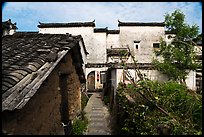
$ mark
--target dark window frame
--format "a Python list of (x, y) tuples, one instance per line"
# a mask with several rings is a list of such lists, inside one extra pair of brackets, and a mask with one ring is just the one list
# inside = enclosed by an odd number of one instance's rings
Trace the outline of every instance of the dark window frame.
[(153, 48), (156, 49), (160, 48), (160, 44), (158, 43), (153, 43)]

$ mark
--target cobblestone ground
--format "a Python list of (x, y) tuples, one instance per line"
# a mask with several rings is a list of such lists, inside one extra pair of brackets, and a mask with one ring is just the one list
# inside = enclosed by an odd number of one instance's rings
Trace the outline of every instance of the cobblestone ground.
[(100, 93), (93, 93), (93, 94), (90, 98), (87, 104), (87, 105), (84, 110), (88, 119), (88, 125), (87, 130), (85, 134), (86, 135), (111, 135), (110, 120), (110, 114), (109, 114), (107, 106), (105, 105), (104, 104), (101, 99)]

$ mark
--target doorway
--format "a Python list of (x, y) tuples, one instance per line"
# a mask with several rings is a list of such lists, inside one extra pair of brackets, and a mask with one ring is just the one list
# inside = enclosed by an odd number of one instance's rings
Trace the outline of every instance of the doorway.
[(87, 85), (88, 91), (94, 91), (95, 89), (95, 71), (93, 71), (89, 73), (87, 77)]

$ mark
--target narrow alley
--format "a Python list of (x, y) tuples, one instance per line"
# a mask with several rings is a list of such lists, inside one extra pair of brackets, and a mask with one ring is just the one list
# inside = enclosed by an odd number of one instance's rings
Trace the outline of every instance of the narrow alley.
[(102, 102), (100, 93), (93, 93), (93, 94), (90, 98), (87, 104), (87, 105), (84, 110), (88, 119), (88, 125), (87, 130), (85, 134), (86, 135), (111, 135), (110, 118), (110, 114), (106, 105)]

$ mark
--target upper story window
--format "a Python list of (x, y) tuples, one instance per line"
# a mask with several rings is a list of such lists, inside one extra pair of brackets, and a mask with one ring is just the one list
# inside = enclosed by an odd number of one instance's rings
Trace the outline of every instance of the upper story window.
[(159, 50), (160, 46), (160, 44), (158, 43), (153, 43), (153, 49), (155, 50)]
[(136, 49), (138, 49), (138, 44), (135, 45)]
[(159, 43), (153, 43), (153, 48), (159, 48)]
[(134, 41), (134, 48), (137, 52), (139, 50), (140, 46), (140, 41)]

